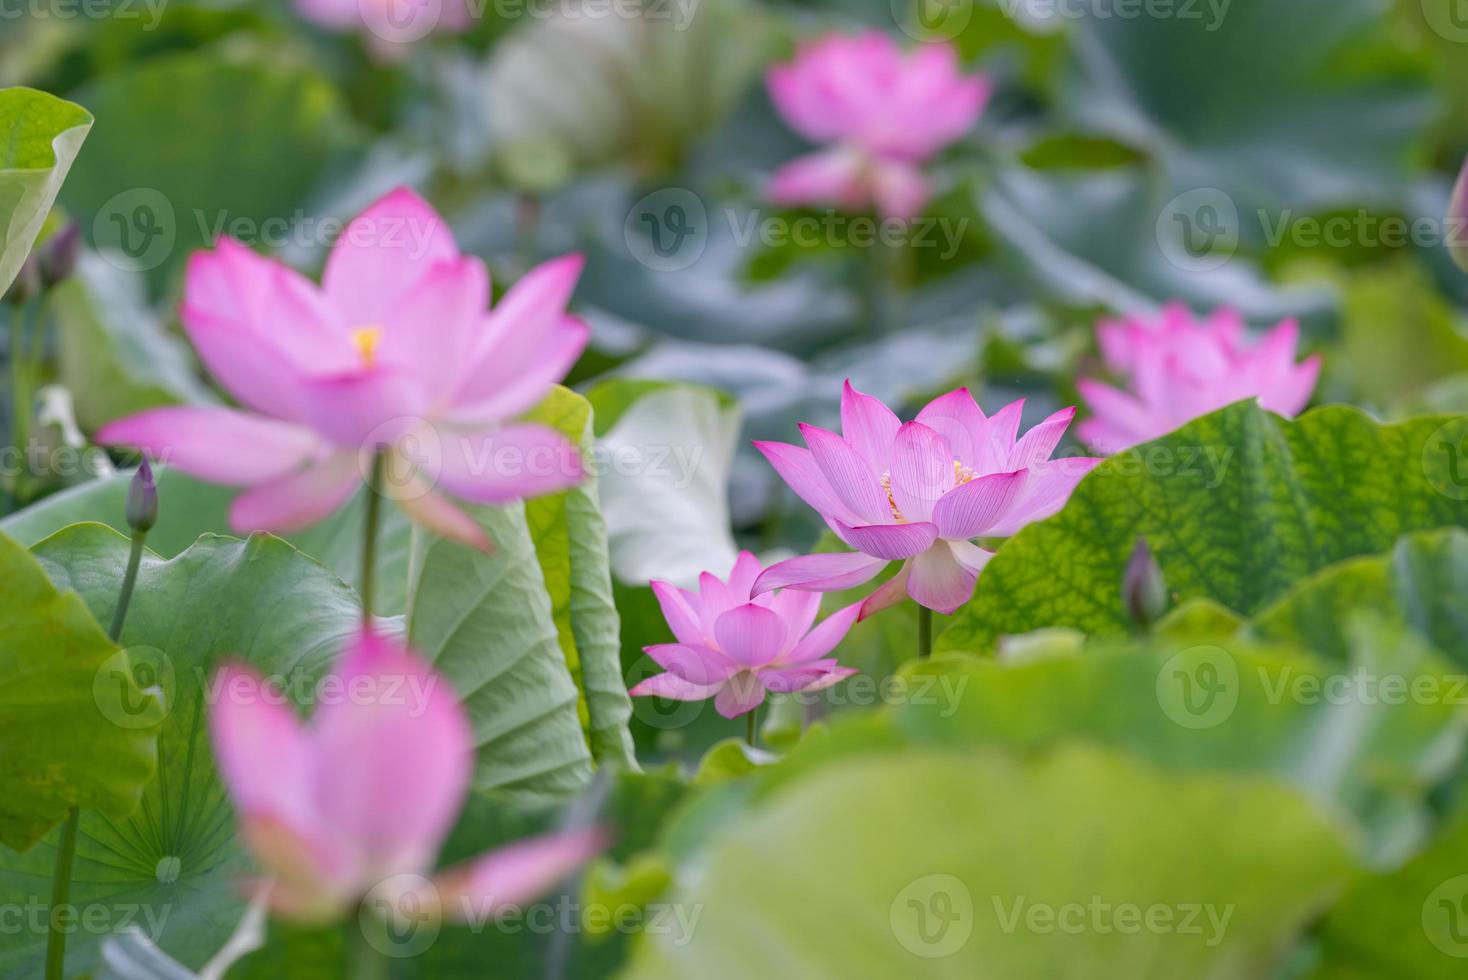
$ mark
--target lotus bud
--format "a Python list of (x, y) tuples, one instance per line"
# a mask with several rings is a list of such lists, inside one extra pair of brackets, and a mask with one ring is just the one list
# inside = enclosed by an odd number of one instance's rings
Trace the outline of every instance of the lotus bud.
[(150, 530), (156, 523), (158, 515), (158, 494), (153, 472), (145, 455), (129, 486), (125, 511), (125, 518), (130, 528), (135, 532), (141, 534)]
[(1139, 627), (1146, 628), (1162, 616), (1170, 603), (1162, 571), (1145, 539), (1139, 537), (1127, 564), (1123, 580), (1122, 592), (1124, 605), (1132, 621)]
[(40, 251), (39, 271), (42, 287), (49, 289), (68, 279), (76, 269), (81, 247), (81, 226), (73, 220), (68, 222), (46, 242)]

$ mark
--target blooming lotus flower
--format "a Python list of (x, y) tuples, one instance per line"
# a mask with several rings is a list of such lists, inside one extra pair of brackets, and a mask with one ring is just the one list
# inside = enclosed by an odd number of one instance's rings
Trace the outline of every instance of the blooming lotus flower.
[(804, 556), (777, 563), (758, 576), (755, 595), (779, 588), (837, 592), (872, 580), (891, 561), (903, 561), (901, 571), (862, 603), (861, 618), (910, 596), (923, 607), (949, 614), (970, 597), (978, 574), (992, 555), (971, 542), (976, 537), (1004, 537), (1059, 510), (1080, 478), (1100, 461), (1092, 458), (1049, 459), (1074, 415), (1074, 407), (1054, 413), (1017, 440), (1023, 401), (1015, 401), (988, 418), (963, 387), (932, 400), (912, 422), (902, 423), (882, 401), (854, 389), (848, 380), (843, 390), (841, 412), (842, 435), (804, 423), (800, 428), (808, 449), (771, 441), (754, 443), (793, 491), (821, 514), (830, 528), (856, 552)]
[(398, 643), (364, 630), (346, 650), (329, 681), (321, 685), (322, 701), (308, 725), (301, 723), (286, 701), (247, 666), (225, 666), (214, 683), (210, 722), (220, 773), (238, 812), (244, 841), (269, 876), (268, 901), (275, 914), (297, 921), (327, 923), (350, 914), (365, 895), (382, 885), (396, 904), (411, 890), (417, 908), (458, 918), (533, 899), (601, 849), (599, 830), (572, 832), (527, 839), (450, 869), (431, 881), (425, 878), (468, 793), (473, 760), (473, 740), (467, 716), (452, 691), (420, 658)]
[(677, 642), (644, 647), (649, 656), (667, 671), (642, 681), (631, 690), (632, 696), (657, 696), (686, 702), (715, 698), (716, 711), (730, 719), (758, 708), (768, 692), (818, 691), (858, 672), (838, 665), (835, 658), (825, 656), (840, 642), (858, 616), (857, 604), (840, 610), (812, 629), (821, 601), (817, 593), (790, 591), (753, 595), (752, 588), (762, 569), (757, 557), (741, 551), (726, 582), (706, 571), (700, 576), (698, 592), (687, 591), (662, 580), (650, 584)]
[(905, 54), (893, 39), (875, 30), (853, 36), (833, 34), (801, 48), (793, 62), (772, 67), (767, 76), (767, 86), (775, 107), (793, 129), (812, 142), (830, 145), (828, 149), (795, 159), (775, 173), (766, 191), (773, 201), (785, 205), (832, 205), (855, 212), (871, 205), (884, 216), (905, 219), (918, 214), (931, 192), (919, 166), (974, 125), (992, 91), (985, 77), (960, 75), (956, 50), (948, 44), (924, 44)]
[(1183, 304), (1168, 304), (1155, 323), (1136, 318), (1120, 321), (1103, 321), (1097, 328), (1098, 342), (1107, 368), (1129, 380), (1127, 392), (1089, 378), (1078, 381), (1078, 388), (1093, 414), (1077, 428), (1082, 440), (1095, 449), (1116, 452), (1161, 436), (1200, 416), (1247, 397), (1256, 397), (1263, 408), (1291, 417), (1308, 404), (1321, 365), (1317, 355), (1295, 363), (1299, 327), (1292, 318), (1282, 321), (1255, 344), (1246, 342), (1244, 324), (1237, 311), (1222, 309), (1200, 323)]
[(581, 256), (565, 256), (534, 268), (489, 312), (490, 283), (483, 261), (461, 254), (444, 220), (411, 191), (402, 188), (383, 197), (349, 225), (329, 256), (320, 288), (285, 266), (257, 255), (230, 238), (190, 258), (181, 313), (185, 329), (207, 368), (245, 409), (194, 406), (158, 408), (111, 423), (96, 434), (100, 444), (133, 446), (204, 481), (248, 487), (231, 506), (230, 521), (235, 531), (293, 532), (328, 515), (354, 493), (380, 450), (388, 454), (385, 490), (411, 517), (439, 533), (487, 550), (489, 543), (478, 523), (438, 494), (435, 485), (467, 500), (495, 504), (557, 491), (580, 480), (582, 470), (576, 448), (549, 426), (507, 422), (537, 403), (574, 363), (588, 340), (587, 325), (564, 312), (582, 266)]
[(1446, 239), (1450, 255), (1459, 268), (1468, 273), (1468, 160), (1466, 160), (1454, 186), (1446, 218)]

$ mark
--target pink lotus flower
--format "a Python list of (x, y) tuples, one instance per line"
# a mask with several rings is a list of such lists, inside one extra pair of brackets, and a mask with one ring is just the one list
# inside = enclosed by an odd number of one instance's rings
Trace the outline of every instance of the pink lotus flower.
[(554, 492), (581, 479), (580, 454), (558, 433), (547, 426), (506, 422), (538, 403), (574, 363), (588, 340), (587, 325), (564, 312), (582, 266), (581, 256), (563, 256), (529, 271), (489, 313), (490, 284), (483, 261), (461, 254), (445, 222), (413, 192), (399, 188), (351, 222), (329, 256), (321, 286), (227, 238), (190, 259), (182, 308), (183, 324), (206, 367), (246, 409), (166, 406), (108, 424), (96, 436), (101, 444), (134, 446), (202, 480), (248, 487), (233, 503), (229, 520), (236, 531), (292, 532), (319, 520), (346, 501), (367, 475), (378, 450), (388, 453), (385, 490), (417, 521), (444, 535), (487, 550), (490, 544), (478, 523), (434, 491), (436, 484), (464, 499), (491, 504)]
[(987, 102), (992, 87), (984, 77), (960, 75), (956, 50), (947, 44), (924, 44), (906, 55), (892, 38), (876, 30), (853, 36), (832, 34), (802, 48), (792, 63), (774, 66), (767, 75), (767, 86), (776, 108), (791, 127), (811, 142), (832, 144), (828, 149), (792, 160), (774, 175), (766, 191), (772, 200), (783, 205), (832, 205), (855, 212), (871, 205), (882, 215), (905, 220), (919, 213), (931, 192), (919, 166), (972, 127)]
[(1089, 378), (1076, 383), (1093, 415), (1077, 429), (1082, 441), (1099, 451), (1116, 452), (1159, 437), (1200, 416), (1247, 397), (1257, 397), (1262, 407), (1288, 417), (1297, 414), (1309, 402), (1321, 364), (1317, 355), (1295, 363), (1299, 325), (1292, 319), (1282, 321), (1255, 344), (1246, 343), (1244, 322), (1236, 311), (1223, 308), (1200, 323), (1183, 304), (1168, 304), (1155, 323), (1135, 318), (1123, 321), (1104, 321), (1097, 326), (1098, 342), (1107, 368), (1129, 380), (1127, 392)]
[(367, 893), (382, 886), (396, 906), (410, 890), (417, 907), (457, 919), (534, 899), (602, 848), (600, 831), (569, 832), (524, 840), (450, 869), (431, 881), (425, 878), (469, 791), (474, 743), (467, 716), (452, 691), (420, 658), (398, 643), (365, 631), (346, 649), (331, 678), (320, 686), (321, 702), (309, 724), (302, 725), (283, 697), (246, 666), (225, 666), (213, 684), (210, 722), (220, 773), (238, 812), (244, 840), (268, 876), (268, 903), (278, 916), (323, 924), (350, 914)]
[(762, 565), (750, 552), (740, 552), (726, 582), (707, 572), (701, 574), (697, 593), (660, 581), (650, 583), (678, 642), (644, 647), (649, 656), (667, 671), (642, 681), (631, 690), (632, 696), (657, 696), (686, 702), (714, 697), (717, 712), (732, 719), (759, 707), (768, 692), (818, 691), (858, 672), (826, 656), (841, 640), (857, 618), (858, 606), (852, 605), (835, 613), (812, 629), (821, 601), (817, 593), (790, 591), (754, 596), (751, 591)]
[(1092, 458), (1049, 459), (1074, 415), (1074, 407), (1055, 413), (1016, 440), (1024, 401), (1016, 401), (987, 418), (964, 387), (930, 401), (912, 422), (902, 423), (880, 400), (857, 391), (846, 382), (840, 409), (843, 435), (810, 425), (800, 426), (808, 449), (771, 441), (754, 443), (785, 481), (856, 552), (811, 555), (780, 562), (758, 576), (755, 595), (777, 588), (837, 592), (872, 580), (890, 561), (903, 561), (903, 569), (862, 604), (862, 619), (909, 596), (928, 609), (948, 614), (970, 598), (979, 572), (992, 555), (971, 542), (974, 537), (1008, 537), (1030, 522), (1049, 516), (1061, 507), (1080, 478), (1100, 461)]

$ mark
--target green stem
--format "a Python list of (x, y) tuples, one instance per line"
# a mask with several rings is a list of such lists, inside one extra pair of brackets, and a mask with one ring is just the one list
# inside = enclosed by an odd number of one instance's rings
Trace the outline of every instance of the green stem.
[(349, 952), (350, 962), (348, 975), (354, 980), (387, 980), (390, 976), (390, 960), (369, 941), (365, 927), (358, 921)]
[(369, 480), (363, 543), (361, 580), (362, 620), (364, 627), (371, 627), (374, 604), (375, 570), (378, 530), (386, 455), (380, 448), (374, 458)]
[(746, 738), (747, 744), (751, 747), (756, 747), (757, 733), (757, 717), (759, 709), (757, 707), (746, 714)]
[(910, 249), (902, 245), (891, 245), (879, 238), (862, 250), (864, 254), (858, 273), (862, 280), (861, 291), (863, 309), (874, 337), (885, 337), (899, 329), (904, 315), (903, 299), (912, 278), (912, 254)]
[(541, 225), (541, 199), (535, 192), (525, 191), (519, 195), (516, 204), (516, 242), (518, 258), (525, 270), (532, 268), (539, 253)]
[(933, 613), (931, 609), (920, 605), (918, 609), (918, 657), (922, 659), (930, 656), (932, 643), (932, 627)]
[[(68, 905), (79, 825), (79, 808), (71, 807), (61, 831), (53, 875), (48, 931), (45, 980), (62, 980), (64, 973), (66, 934), (61, 927), (60, 910)], [(142, 555), (146, 531), (135, 531), (132, 537), (130, 553), (108, 636), (115, 643), (119, 640), (134, 589)]]
[(146, 531), (135, 531), (132, 536), (130, 553), (109, 633), (110, 638), (115, 642), (119, 640), (135, 586), (146, 536)]
[(68, 904), (73, 862), (78, 833), (79, 809), (72, 806), (63, 825), (58, 845), (48, 920), (48, 933), (45, 974), (46, 980), (63, 980), (66, 934), (61, 927), (61, 910)]

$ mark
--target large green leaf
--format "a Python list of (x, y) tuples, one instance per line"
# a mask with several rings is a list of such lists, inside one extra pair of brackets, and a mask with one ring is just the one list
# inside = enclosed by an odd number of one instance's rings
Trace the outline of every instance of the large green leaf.
[[(529, 799), (560, 798), (585, 784), (594, 761), (636, 767), (628, 724), (632, 709), (621, 674), (618, 640), (619, 620), (612, 598), (605, 525), (596, 506), (597, 484), (593, 479), (561, 493), (502, 508), (471, 507), (496, 547), (491, 555), (415, 530), (412, 536), (407, 620), (410, 641), (443, 671), (468, 706), (478, 741), (477, 787), (520, 794)], [(586, 452), (592, 428), (591, 408), (582, 397), (559, 387), (530, 414), (532, 420), (556, 427)]]
[(107, 76), (77, 94), (79, 101), (93, 109), (100, 121), (87, 154), (76, 168), (62, 198), (68, 209), (82, 216), (92, 242), (125, 267), (147, 271), (158, 288), (192, 251), (227, 233), (254, 245), (284, 246), (301, 234), (320, 245), (321, 225), (293, 225), (324, 170), (352, 143), (349, 124), (335, 90), (320, 76), (285, 62), (275, 63), (264, 57), (235, 60), (201, 52), (161, 57)]
[(1328, 406), (1290, 422), (1243, 401), (1192, 422), (1173, 433), (1108, 459), (1084, 479), (1060, 514), (1027, 528), (1004, 546), (980, 576), (974, 599), (959, 610), (937, 641), (940, 649), (988, 650), (997, 636), (1062, 625), (1097, 634), (1121, 634), (1130, 628), (1120, 595), (1123, 569), (1138, 535), (1145, 535), (1161, 565), (1170, 591), (1180, 599), (1206, 597), (1251, 616), (1304, 576), (1345, 558), (1384, 551), (1405, 532), (1468, 522), (1468, 478), (1458, 473), (1458, 435), (1468, 435), (1468, 422), (1428, 417), (1382, 427), (1354, 408)]
[(729, 526), (729, 472), (740, 430), (740, 410), (719, 392), (698, 386), (652, 381), (613, 380), (594, 389), (589, 396), (596, 410), (599, 457), (608, 463), (600, 484), (601, 503), (609, 530), (612, 568), (619, 582), (642, 586), (654, 577), (692, 586), (701, 572), (711, 570), (722, 576), (732, 564), (737, 550)]
[[(330, 573), (279, 539), (259, 535), (244, 541), (208, 535), (172, 560), (145, 555), (121, 640), (132, 656), (135, 675), (161, 687), (167, 711), (158, 740), (158, 774), (144, 791), (142, 805), (131, 817), (110, 819), (88, 811), (83, 814), (70, 900), (109, 931), (132, 923), (144, 929), (170, 955), (192, 968), (207, 960), (234, 929), (243, 910), (237, 878), (249, 869), (225, 792), (216, 776), (205, 723), (210, 680), (223, 659), (239, 659), (280, 683), (298, 704), (313, 700), (314, 686), (358, 627), (360, 613), (355, 595)], [(77, 524), (38, 544), (34, 552), (57, 586), (77, 591), (98, 620), (109, 622), (129, 549), (127, 540), (105, 526)], [(55, 856), (50, 839), (25, 854), (0, 859), (0, 902), (31, 908), (43, 893)], [(0, 934), (0, 976), (20, 980), (38, 975), (45, 942), (44, 930)], [(73, 935), (68, 944), (68, 968), (79, 972), (94, 965), (102, 935), (92, 926)]]
[[(1000, 746), (1027, 751), (1070, 741), (1097, 743), (1129, 752), (1168, 770), (1269, 776), (1289, 783), (1355, 830), (1360, 852), (1377, 866), (1397, 860), (1420, 844), (1430, 817), (1427, 800), (1463, 756), (1468, 725), (1447, 663), (1399, 631), (1379, 629), (1359, 633), (1346, 662), (1303, 657), (1294, 647), (1264, 648), (1235, 639), (1156, 641), (1139, 649), (1101, 640), (1085, 651), (1038, 653), (1020, 662), (941, 657), (902, 672), (893, 691), (897, 704), (876, 731), (862, 721), (838, 723), (829, 734), (805, 739), (766, 783), (776, 787), (848, 755), (853, 730), (863, 732), (894, 750), (917, 744)], [(1378, 679), (1391, 677), (1398, 688), (1439, 691), (1437, 698), (1384, 694)]]
[[(595, 760), (637, 766), (628, 724), (632, 708), (620, 667), (619, 614), (613, 599), (607, 527), (598, 505), (598, 474), (593, 469), (585, 481), (563, 492), (527, 500), (524, 510), (551, 600), (557, 634), (566, 662), (580, 689), (579, 711)], [(530, 420), (554, 426), (581, 449), (584, 458), (593, 451), (592, 408), (585, 398), (559, 386), (529, 416)]]
[[(0, 639), (0, 844), (19, 850), (29, 849), (74, 806), (103, 812), (113, 819), (125, 819), (137, 807), (154, 770), (158, 722), (163, 718), (158, 691), (141, 691), (134, 682), (127, 654), (112, 643), (77, 595), (56, 589), (34, 558), (13, 540), (0, 534), (0, 615), (6, 624)], [(110, 584), (116, 591), (121, 575)]]
[(1261, 637), (1303, 645), (1324, 655), (1346, 660), (1353, 643), (1352, 628), (1354, 616), (1364, 610), (1411, 630), (1462, 666), (1468, 667), (1468, 531), (1456, 527), (1405, 535), (1388, 554), (1352, 559), (1329, 567), (1299, 582), (1276, 602), (1256, 615), (1251, 628)]
[(499, 508), (473, 507), (472, 512), (495, 545), (492, 555), (414, 529), (408, 593), (408, 639), (451, 682), (469, 713), (477, 748), (476, 788), (515, 792), (530, 800), (562, 798), (587, 784), (594, 764), (579, 712), (581, 694), (561, 646), (552, 603), (522, 503)]
[[(203, 534), (229, 534), (228, 506), (239, 489), (205, 483), (160, 465), (155, 470), (160, 499), (160, 520), (148, 536), (149, 549), (168, 559), (186, 550)], [(128, 487), (134, 475), (129, 471), (63, 490), (0, 520), (0, 531), (30, 546), (70, 525), (83, 522), (103, 523), (127, 534), (123, 516)], [(360, 586), (363, 527), (365, 520), (365, 492), (360, 492), (334, 514), (288, 539), (293, 545), (322, 564), (355, 589)], [(380, 615), (397, 615), (403, 612), (411, 527), (399, 508), (387, 507), (381, 510), (376, 571), (378, 591), (376, 610)]]
[(1420, 396), (1428, 385), (1468, 370), (1468, 338), (1463, 334), (1455, 308), (1433, 289), (1429, 278), (1418, 266), (1403, 262), (1377, 269), (1342, 271), (1344, 287), (1341, 348), (1332, 370), (1368, 406), (1391, 411)]
[(93, 121), (92, 116), (80, 107), (43, 92), (25, 88), (0, 89), (0, 294), (6, 290), (16, 277), (44, 223), (49, 211)]
[(683, 874), (673, 904), (701, 911), (697, 929), (645, 936), (626, 976), (639, 980), (696, 976), (705, 980), (752, 976), (1022, 978), (1251, 978), (1268, 975), (1283, 946), (1348, 876), (1352, 864), (1337, 828), (1304, 798), (1268, 780), (1161, 773), (1138, 762), (1089, 747), (1071, 746), (1048, 753), (1015, 757), (979, 751), (913, 750), (886, 757), (852, 759), (821, 769), (730, 825)]
[(1464, 975), (1464, 962), (1468, 957), (1468, 850), (1468, 824), (1460, 819), (1447, 829), (1433, 845), (1398, 870), (1355, 881), (1324, 919), (1320, 931), (1320, 963), (1311, 980), (1395, 980), (1409, 976), (1415, 980), (1456, 980)]

